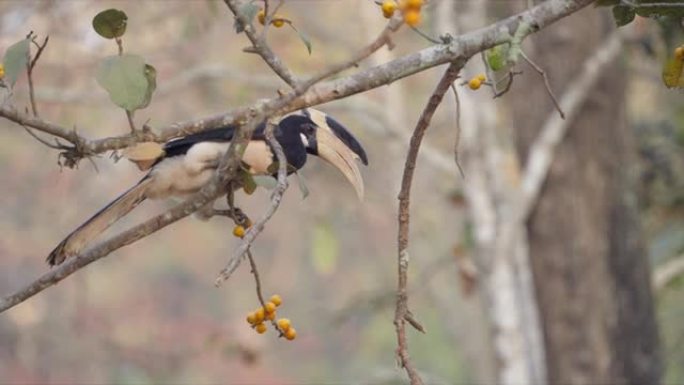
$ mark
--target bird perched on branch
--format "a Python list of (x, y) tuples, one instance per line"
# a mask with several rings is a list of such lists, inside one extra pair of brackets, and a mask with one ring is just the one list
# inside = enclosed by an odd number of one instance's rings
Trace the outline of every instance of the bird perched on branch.
[[(102, 209), (66, 237), (49, 255), (47, 260), (50, 265), (60, 264), (68, 257), (79, 254), (92, 240), (146, 199), (157, 199), (169, 197), (185, 197), (198, 191), (211, 180), (219, 164), (221, 158), (228, 148), (235, 132), (233, 125), (173, 139), (164, 144), (151, 159), (137, 160), (133, 159), (141, 170), (149, 170), (148, 174), (135, 185)], [(356, 161), (360, 160), (364, 165), (368, 164), (366, 153), (360, 144), (347, 129), (327, 114), (313, 109), (306, 109), (283, 116), (274, 130), (274, 137), (280, 143), (288, 163), (288, 174), (305, 166), (308, 154), (315, 155), (329, 162), (339, 170), (353, 186), (359, 198), (363, 199), (364, 189), (363, 181)], [(274, 173), (268, 167), (277, 160), (274, 152), (265, 137), (265, 123), (261, 123), (255, 131), (244, 153), (242, 160), (250, 173), (266, 175)]]

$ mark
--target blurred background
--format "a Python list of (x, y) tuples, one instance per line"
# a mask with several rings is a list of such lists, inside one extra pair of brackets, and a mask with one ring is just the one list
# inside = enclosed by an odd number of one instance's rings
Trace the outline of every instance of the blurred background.
[[(273, 330), (258, 336), (244, 320), (257, 305), (254, 282), (246, 263), (218, 290), (213, 280), (239, 242), (231, 235), (232, 223), (219, 217), (205, 223), (189, 217), (105, 258), (0, 316), (0, 383), (301, 383), (396, 383), (406, 381), (394, 358), (396, 339), (392, 323), (396, 282), (397, 195), (409, 136), (428, 97), (443, 70), (436, 68), (378, 89), (318, 107), (344, 123), (365, 146), (371, 165), (363, 169), (367, 198), (360, 203), (340, 173), (318, 160), (311, 160), (303, 171), (311, 195), (303, 199), (293, 179), (282, 205), (253, 248), (266, 296), (277, 293), (285, 300), (278, 314), (291, 319), (299, 334), (294, 343), (277, 338)], [(157, 90), (149, 107), (136, 113), (136, 122), (154, 127), (214, 114), (276, 94), (284, 85), (257, 56), (242, 52), (248, 40), (234, 33), (231, 14), (221, 1), (4, 1), (0, 2), (0, 52), (33, 31), (41, 38), (49, 34), (50, 41), (34, 73), (40, 115), (93, 139), (129, 132), (125, 112), (113, 105), (93, 77), (101, 58), (117, 53), (115, 44), (98, 36), (91, 28), (92, 16), (114, 6), (129, 15), (124, 51), (141, 55), (157, 69)], [(427, 135), (413, 185), (411, 227), (411, 309), (428, 331), (425, 335), (410, 331), (410, 352), (415, 363), (430, 383), (492, 383), (495, 365), (478, 287), (463, 274), (463, 260), (472, 254), (472, 237), (462, 189), (464, 181), (452, 161), (455, 130), (453, 97), (448, 95)], [(59, 168), (56, 151), (47, 149), (15, 124), (0, 119), (0, 233), (0, 294), (9, 294), (48, 270), (44, 257), (68, 233), (141, 177), (134, 164), (106, 156), (82, 161), (76, 170)], [(650, 264), (656, 268), (684, 253), (684, 105), (680, 93), (666, 90), (660, 79), (661, 61), (649, 50), (660, 42), (658, 25), (642, 22), (619, 58), (628, 75), (618, 80), (625, 89), (627, 122), (634, 141), (640, 219)], [(310, 56), (294, 30), (271, 28), (268, 41), (296, 74), (309, 75), (343, 59), (376, 36), (386, 23), (376, 5), (366, 0), (288, 0), (281, 12), (312, 40), (313, 52)], [(684, 289), (679, 278), (655, 293), (667, 383), (684, 383)], [(451, 22), (457, 32), (484, 26), (513, 11), (496, 2), (480, 25), (466, 24), (473, 11), (482, 14), (479, 1), (432, 0), (424, 10), (421, 30), (438, 37)], [(431, 44), (405, 27), (395, 35), (396, 49), (377, 53), (359, 67), (367, 68)], [(147, 202), (106, 234), (113, 234), (171, 206), (173, 202)], [(253, 196), (238, 195), (238, 203), (253, 217), (259, 217), (269, 196), (260, 188)], [(14, 103), (19, 110), (29, 105), (25, 75), (15, 88)], [(504, 112), (522, 92), (514, 84), (512, 93), (497, 101)], [(496, 124), (508, 124), (497, 115)]]

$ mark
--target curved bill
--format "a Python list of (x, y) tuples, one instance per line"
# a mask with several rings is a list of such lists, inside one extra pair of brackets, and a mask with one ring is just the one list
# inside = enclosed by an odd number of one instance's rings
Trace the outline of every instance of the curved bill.
[(364, 193), (364, 183), (359, 169), (355, 160), (360, 160), (360, 157), (350, 149), (338, 138), (331, 132), (325, 129), (317, 129), (316, 136), (318, 155), (333, 165), (342, 172), (345, 177), (353, 186), (359, 199), (363, 201)]

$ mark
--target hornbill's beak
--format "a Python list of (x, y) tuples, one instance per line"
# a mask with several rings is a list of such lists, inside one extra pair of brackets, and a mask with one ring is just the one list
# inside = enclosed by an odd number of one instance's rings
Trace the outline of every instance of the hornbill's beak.
[(319, 128), (316, 133), (318, 149), (318, 155), (322, 158), (330, 163), (343, 173), (343, 174), (353, 186), (360, 200), (363, 200), (364, 194), (364, 183), (359, 169), (355, 161), (362, 159), (331, 132), (324, 128)]
[(364, 165), (368, 164), (366, 153), (360, 144), (356, 139), (345, 127), (328, 115), (320, 111), (313, 109), (303, 110), (305, 116), (309, 118), (316, 126), (315, 132), (313, 140), (314, 154), (319, 156), (337, 168), (353, 186), (360, 200), (364, 198), (364, 183), (359, 169), (357, 165), (357, 161), (361, 161)]

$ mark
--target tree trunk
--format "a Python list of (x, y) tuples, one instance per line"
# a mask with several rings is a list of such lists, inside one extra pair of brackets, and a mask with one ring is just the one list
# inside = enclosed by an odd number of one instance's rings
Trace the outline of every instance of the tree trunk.
[[(617, 60), (603, 75), (570, 127), (567, 136), (558, 148), (542, 193), (528, 222), (529, 248), (544, 334), (549, 383), (565, 384), (612, 383), (657, 384), (662, 377), (652, 294), (650, 290), (650, 271), (640, 234), (639, 223), (628, 174), (633, 151), (630, 132), (625, 122), (625, 70)], [(588, 9), (563, 20), (532, 38), (524, 47), (529, 57), (547, 71), (553, 89), (558, 96), (574, 77), (584, 61), (601, 43), (612, 28), (611, 20), (595, 9)], [(528, 66), (507, 97), (511, 104), (518, 149), (523, 160), (544, 119), (554, 108), (539, 75)]]

